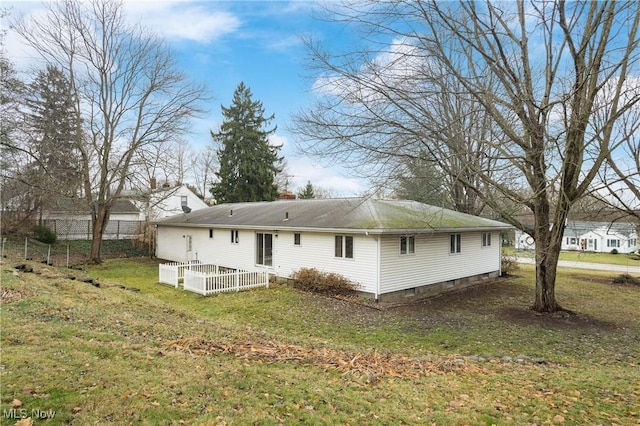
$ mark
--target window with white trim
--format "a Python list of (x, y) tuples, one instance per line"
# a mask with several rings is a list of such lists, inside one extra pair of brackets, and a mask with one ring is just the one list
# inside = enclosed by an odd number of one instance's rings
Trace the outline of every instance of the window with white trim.
[(344, 236), (337, 235), (335, 238), (335, 257), (348, 258), (354, 258), (353, 251), (354, 247), (353, 242), (353, 236)]
[(301, 234), (299, 233), (294, 233), (294, 245), (298, 245), (297, 246), (301, 245)]
[(188, 204), (188, 198), (185, 194), (184, 196), (181, 196), (181, 206), (187, 206)]
[(234, 244), (238, 244), (239, 242), (239, 232), (237, 229), (233, 229), (229, 232), (231, 232), (231, 243)]
[(491, 245), (491, 233), (487, 232), (483, 232), (482, 235), (482, 247), (490, 247)]
[(213, 228), (209, 228), (209, 239), (213, 239), (214, 235), (214, 230)]
[(607, 239), (607, 247), (610, 248), (616, 248), (620, 247), (620, 240), (618, 239)]
[(411, 254), (415, 254), (415, 236), (411, 235), (403, 235), (399, 237), (400, 253), (402, 255)]
[(450, 253), (453, 254), (461, 253), (461, 234), (450, 234)]

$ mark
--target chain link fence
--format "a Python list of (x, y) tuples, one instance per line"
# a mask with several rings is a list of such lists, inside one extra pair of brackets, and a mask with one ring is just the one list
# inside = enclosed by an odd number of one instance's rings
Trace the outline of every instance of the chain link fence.
[[(42, 221), (42, 225), (47, 226), (57, 235), (59, 239), (68, 240), (92, 240), (92, 225), (91, 220), (71, 219), (46, 219)], [(143, 233), (143, 229), (145, 222), (139, 221), (117, 220), (109, 220), (105, 229), (103, 236), (103, 240), (114, 239), (136, 239)]]
[[(0, 238), (0, 254), (3, 258), (29, 260), (45, 263), (50, 265), (72, 267), (86, 262), (89, 258), (91, 250), (91, 240), (60, 240), (53, 244), (46, 244), (31, 238), (26, 237), (22, 239), (16, 239)], [(135, 257), (153, 257), (155, 244), (153, 234), (147, 239), (140, 238), (136, 239), (103, 240), (101, 248), (101, 258), (105, 259), (112, 258)]]

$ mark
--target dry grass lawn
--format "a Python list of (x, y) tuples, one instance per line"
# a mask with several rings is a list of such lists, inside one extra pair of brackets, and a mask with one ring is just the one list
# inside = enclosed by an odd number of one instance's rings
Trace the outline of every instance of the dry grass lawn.
[[(533, 295), (533, 269), (522, 268), (517, 277), (502, 279), (468, 290), (405, 306), (374, 306), (303, 293), (285, 286), (206, 298), (157, 284), (157, 264), (146, 260), (113, 260), (84, 272), (33, 264), (34, 274), (15, 271), (16, 262), (5, 259), (2, 265), (1, 322), (2, 358), (0, 362), (2, 424), (203, 424), (207, 425), (256, 424), (459, 424), (482, 425), (603, 424), (640, 425), (640, 288), (630, 284), (612, 284), (613, 275), (562, 270), (558, 284), (558, 299), (569, 312), (541, 316), (527, 309)], [(99, 287), (77, 280), (84, 275), (99, 281)]]

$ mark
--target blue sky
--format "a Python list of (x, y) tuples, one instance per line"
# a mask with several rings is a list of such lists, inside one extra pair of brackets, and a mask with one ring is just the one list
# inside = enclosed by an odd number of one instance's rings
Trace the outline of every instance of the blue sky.
[[(238, 83), (242, 81), (251, 89), (255, 100), (261, 100), (266, 115), (275, 114), (274, 124), (279, 127), (272, 141), (283, 145), (282, 153), (287, 161), (287, 171), (290, 176), (290, 189), (297, 190), (309, 180), (316, 186), (329, 190), (334, 197), (356, 195), (368, 189), (366, 183), (348, 176), (337, 166), (328, 167), (297, 152), (295, 138), (286, 131), (294, 113), (311, 102), (313, 83), (305, 67), (306, 53), (300, 37), (310, 36), (329, 45), (340, 46), (345, 40), (339, 24), (325, 22), (317, 18), (317, 5), (309, 1), (173, 1), (127, 0), (125, 4), (126, 16), (133, 22), (140, 22), (168, 41), (182, 67), (194, 79), (206, 82), (213, 95), (207, 116), (193, 123), (193, 134), (188, 136), (190, 145), (196, 148), (210, 141), (209, 131), (217, 129), (222, 119), (220, 105), (229, 106)], [(22, 46), (16, 36), (9, 33), (6, 40), (6, 53), (19, 70), (25, 70), (37, 63), (35, 56)], [(3, 2), (3, 7), (10, 7), (13, 14), (36, 14), (43, 8), (40, 1)]]

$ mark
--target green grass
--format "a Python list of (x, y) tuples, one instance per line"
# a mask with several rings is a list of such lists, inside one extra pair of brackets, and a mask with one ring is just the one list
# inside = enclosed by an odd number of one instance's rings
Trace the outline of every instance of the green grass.
[[(640, 287), (610, 285), (611, 274), (561, 270), (557, 287), (558, 301), (575, 314), (540, 316), (527, 309), (533, 298), (533, 268), (522, 266), (518, 276), (412, 305), (380, 309), (304, 293), (280, 285), (248, 292), (224, 294), (207, 298), (157, 283), (157, 263), (145, 260), (110, 260), (86, 272), (102, 283), (100, 288), (67, 279), (67, 271), (35, 264), (37, 274), (14, 274), (8, 262), (2, 266), (2, 356), (0, 374), (2, 381), (2, 424), (14, 424), (9, 406), (16, 398), (30, 416), (33, 410), (55, 410), (55, 418), (36, 424), (332, 424), (542, 424), (547, 423), (636, 425), (640, 420)], [(461, 362), (462, 367), (448, 367), (447, 361)], [(504, 356), (513, 357), (513, 362), (502, 362)], [(536, 362), (517, 362), (518, 357)]]

